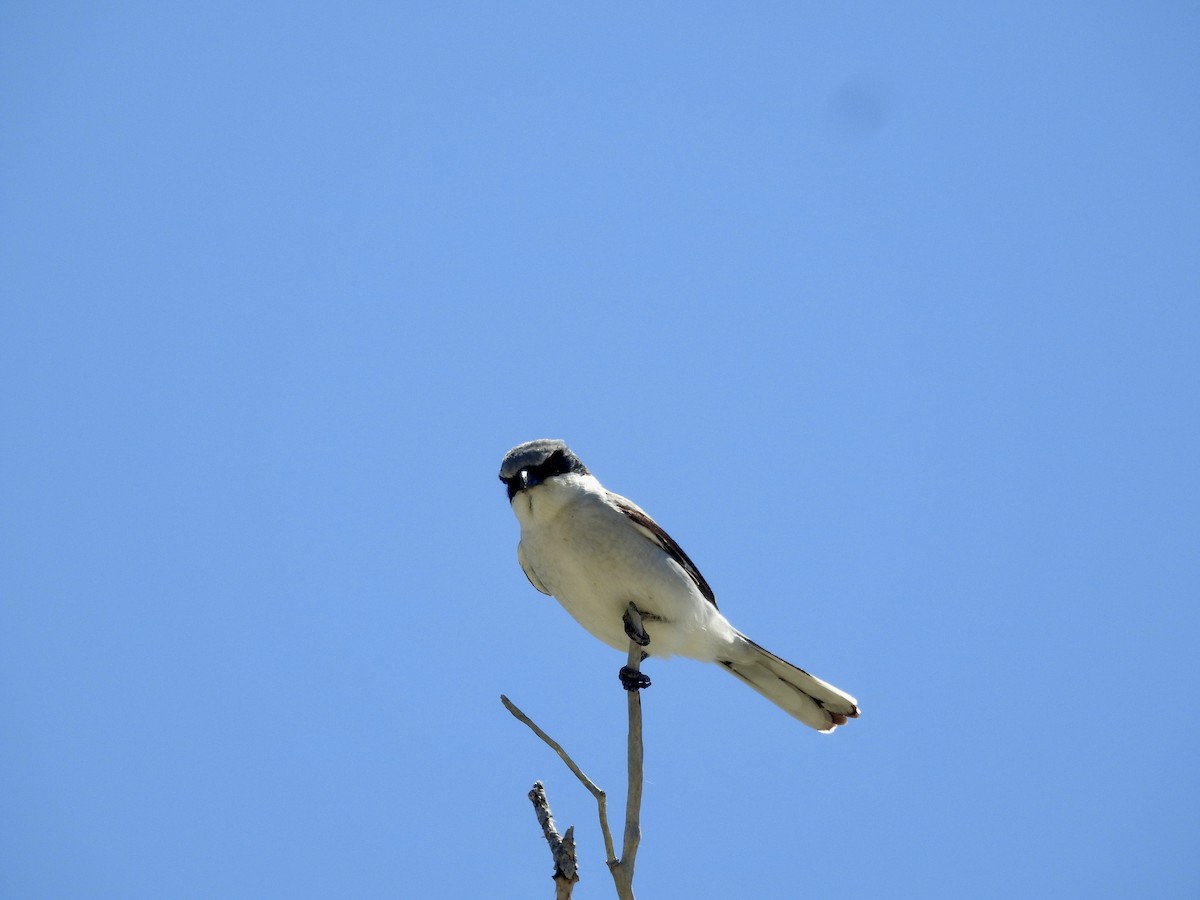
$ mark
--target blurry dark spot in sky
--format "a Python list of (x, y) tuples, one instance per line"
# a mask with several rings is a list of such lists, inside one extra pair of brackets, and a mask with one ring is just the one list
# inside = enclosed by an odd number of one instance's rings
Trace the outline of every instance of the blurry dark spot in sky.
[(832, 92), (826, 106), (825, 116), (830, 129), (836, 134), (846, 139), (863, 140), (873, 136), (885, 126), (891, 114), (893, 103), (890, 91), (877, 79), (862, 75), (856, 75), (845, 80)]

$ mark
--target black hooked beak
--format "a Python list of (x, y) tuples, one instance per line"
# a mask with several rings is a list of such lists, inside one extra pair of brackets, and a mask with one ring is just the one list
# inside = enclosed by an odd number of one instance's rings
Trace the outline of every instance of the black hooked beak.
[(503, 479), (506, 485), (508, 498), (511, 501), (519, 492), (542, 483), (543, 479), (536, 473), (528, 469), (523, 469), (508, 479)]

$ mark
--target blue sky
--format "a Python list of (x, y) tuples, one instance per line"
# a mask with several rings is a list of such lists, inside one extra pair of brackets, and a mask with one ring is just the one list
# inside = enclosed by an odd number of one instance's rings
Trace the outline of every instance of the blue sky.
[(8, 3), (0, 14), (0, 339), (4, 472), (0, 495), (0, 895), (25, 898), (550, 897), (550, 861), (524, 793), (544, 779), (559, 823), (578, 826), (586, 899), (611, 896), (590, 796), (497, 702), (503, 691), (568, 747), (597, 782), (621, 797), (624, 702), (614, 674), (621, 661), (527, 584), (514, 559), (517, 530), (495, 472), (508, 447), (536, 436), (564, 437), (606, 484), (648, 508), (698, 563), (730, 619), (762, 644), (857, 695), (864, 717), (826, 738), (806, 730), (720, 671), (687, 661), (651, 663), (646, 707), (647, 781), (637, 885), (643, 897), (1196, 896), (1198, 619), (1200, 320), (1200, 13), (1190, 4), (666, 4), (653, 6)]

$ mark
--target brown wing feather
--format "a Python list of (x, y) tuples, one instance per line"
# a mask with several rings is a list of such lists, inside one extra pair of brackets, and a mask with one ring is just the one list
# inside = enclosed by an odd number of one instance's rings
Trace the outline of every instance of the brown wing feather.
[(688, 575), (694, 582), (704, 597), (716, 607), (717, 605), (713, 591), (695, 565), (675, 540), (644, 511), (625, 498), (610, 492), (608, 496), (616, 508), (626, 516), (671, 557)]

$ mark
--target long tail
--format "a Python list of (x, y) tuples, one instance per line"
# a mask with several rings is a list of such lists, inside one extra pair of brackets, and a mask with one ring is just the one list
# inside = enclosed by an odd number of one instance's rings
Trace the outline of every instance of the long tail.
[(781, 659), (739, 633), (732, 659), (720, 659), (720, 664), (745, 683), (797, 719), (815, 729), (827, 733), (859, 715), (857, 701), (851, 696)]

